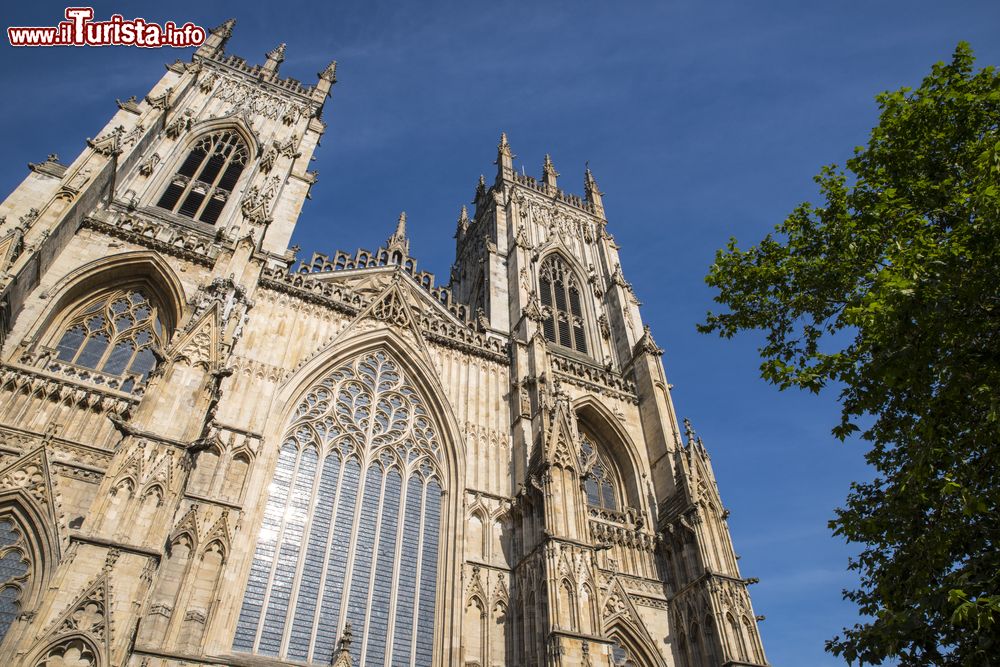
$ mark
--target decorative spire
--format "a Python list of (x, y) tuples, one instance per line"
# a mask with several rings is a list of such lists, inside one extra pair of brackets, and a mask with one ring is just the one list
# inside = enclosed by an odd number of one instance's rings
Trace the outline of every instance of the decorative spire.
[(484, 175), (481, 174), (478, 181), (475, 196), (474, 203), (478, 204), (481, 199), (485, 197), (486, 193), (486, 183)]
[(318, 74), (318, 80), (311, 95), (312, 99), (322, 105), (330, 94), (331, 87), (336, 83), (336, 77), (337, 61), (333, 60), (327, 65), (325, 69)]
[(196, 55), (203, 57), (214, 57), (221, 54), (227, 41), (232, 35), (233, 28), (236, 23), (236, 19), (230, 18), (218, 26), (211, 30), (209, 34), (203, 43), (196, 51)]
[(549, 154), (545, 154), (543, 165), (543, 180), (550, 189), (557, 189), (557, 179), (560, 174), (556, 171)]
[(332, 60), (323, 71), (318, 74), (319, 78), (332, 83), (336, 83), (336, 78), (337, 60)]
[(285, 61), (286, 43), (282, 42), (276, 48), (266, 53), (266, 59), (275, 61), (280, 64)]
[(514, 175), (513, 166), (513, 155), (505, 132), (502, 132), (497, 149), (498, 154), (495, 163), (498, 167), (497, 180), (508, 179), (512, 179)]
[(696, 436), (691, 422), (686, 416), (683, 420), (684, 429), (686, 438), (689, 444), (693, 444), (695, 442)]
[(603, 193), (599, 189), (598, 185), (592, 173), (589, 168), (589, 161), (585, 164), (584, 187), (585, 195), (586, 199), (590, 204), (594, 214), (600, 217), (604, 218), (604, 211), (602, 197)]
[(506, 133), (502, 131), (498, 148), (498, 154), (502, 156), (512, 156), (511, 150)]
[(460, 215), (458, 219), (457, 225), (456, 238), (461, 238), (467, 231), (470, 225), (470, 221), (468, 216), (467, 207), (462, 204)]
[(285, 60), (286, 44), (282, 42), (274, 49), (266, 53), (266, 61), (260, 72), (261, 79), (267, 81), (271, 81), (277, 78), (279, 66)]
[(346, 623), (342, 634), (337, 644), (337, 648), (332, 663), (334, 667), (349, 667), (353, 664), (350, 654), (350, 648), (353, 638), (352, 633), (351, 622)]
[(386, 243), (386, 248), (389, 254), (390, 261), (394, 263), (402, 263), (403, 259), (409, 256), (409, 241), (406, 236), (406, 216), (405, 211), (400, 213), (395, 231), (388, 239)]
[(218, 26), (210, 30), (210, 34), (216, 35), (224, 40), (229, 39), (232, 35), (233, 28), (237, 22), (235, 18), (228, 19)]

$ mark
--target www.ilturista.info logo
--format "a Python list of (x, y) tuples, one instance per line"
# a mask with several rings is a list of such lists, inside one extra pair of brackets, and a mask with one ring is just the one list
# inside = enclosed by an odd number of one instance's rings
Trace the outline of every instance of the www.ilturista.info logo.
[(65, 9), (65, 21), (60, 21), (56, 27), (8, 27), (7, 31), (10, 44), (16, 47), (63, 46), (135, 46), (147, 48), (170, 47), (180, 48), (201, 45), (206, 37), (205, 29), (190, 22), (180, 26), (170, 20), (161, 25), (138, 18), (127, 20), (121, 15), (113, 14), (108, 21), (92, 21), (95, 11), (90, 7), (69, 7)]

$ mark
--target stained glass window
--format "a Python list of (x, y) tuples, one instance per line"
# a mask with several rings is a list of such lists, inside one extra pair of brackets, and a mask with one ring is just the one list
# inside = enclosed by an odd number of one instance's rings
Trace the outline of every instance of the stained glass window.
[(234, 639), (234, 650), (328, 665), (346, 622), (352, 625), (351, 655), (355, 665), (424, 667), (431, 664), (441, 515), (440, 446), (423, 403), (389, 353), (379, 350), (338, 368), (313, 385), (299, 404), (280, 448)]
[(29, 565), (26, 557), (22, 538), (9, 518), (2, 518), (0, 522), (0, 642), (3, 638), (21, 611), (19, 600), (23, 586), (27, 579)]
[[(139, 289), (123, 289), (107, 293), (87, 304), (65, 324), (64, 331), (56, 346), (56, 355), (59, 360), (114, 376), (137, 375), (145, 379), (156, 364), (155, 347), (162, 347), (164, 343), (164, 329), (155, 306)], [(126, 391), (132, 389), (130, 384), (121, 386)]]
[(216, 222), (249, 158), (247, 147), (234, 131), (222, 131), (201, 137), (189, 153), (159, 200), (158, 206), (186, 217), (212, 224)]
[(541, 303), (547, 310), (547, 315), (543, 322), (543, 332), (547, 340), (562, 346), (586, 353), (587, 349), (584, 322), (581, 303), (581, 291), (574, 272), (570, 269), (558, 255), (551, 255), (542, 264), (539, 275), (539, 284)]

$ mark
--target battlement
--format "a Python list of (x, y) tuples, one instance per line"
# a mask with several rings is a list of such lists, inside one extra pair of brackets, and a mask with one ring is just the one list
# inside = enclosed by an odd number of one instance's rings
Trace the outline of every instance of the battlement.
[(417, 270), (417, 263), (414, 258), (391, 253), (388, 248), (380, 247), (374, 252), (364, 249), (359, 249), (353, 254), (343, 251), (336, 251), (332, 257), (326, 254), (314, 252), (309, 262), (302, 261), (295, 272), (301, 274), (316, 274), (391, 266), (398, 266), (402, 269), (456, 317), (467, 323), (471, 318), (466, 305), (455, 302), (450, 288), (446, 286), (435, 286), (435, 274)]

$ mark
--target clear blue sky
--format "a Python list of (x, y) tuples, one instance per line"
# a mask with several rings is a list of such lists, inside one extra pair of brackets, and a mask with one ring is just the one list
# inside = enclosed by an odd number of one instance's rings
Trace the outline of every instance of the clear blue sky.
[[(843, 664), (823, 652), (823, 641), (858, 619), (839, 591), (853, 582), (845, 567), (851, 549), (830, 536), (826, 524), (853, 479), (867, 476), (859, 443), (838, 444), (828, 435), (838, 410), (833, 396), (780, 393), (758, 379), (755, 339), (724, 341), (697, 334), (693, 326), (713, 304), (703, 277), (716, 249), (731, 236), (755, 243), (799, 202), (815, 196), (812, 177), (824, 163), (843, 162), (865, 140), (878, 115), (872, 98), (881, 90), (917, 84), (933, 62), (948, 58), (958, 40), (969, 40), (982, 64), (1000, 64), (1000, 3), (991, 2), (533, 2), (529, 3), (331, 2), (311, 6), (285, 0), (263, 3), (96, 3), (98, 19), (113, 13), (213, 26), (232, 15), (239, 20), (228, 50), (257, 63), (279, 41), (289, 43), (283, 73), (309, 82), (330, 58), (339, 60), (338, 84), (324, 114), (329, 126), (315, 164), (321, 176), (294, 236), (305, 252), (377, 246), (390, 233), (400, 210), (407, 210), (414, 256), (446, 281), (453, 254), (453, 228), (460, 205), (470, 201), (480, 172), (492, 178), (497, 138), (506, 129), (519, 165), (538, 177), (544, 153), (551, 153), (565, 190), (581, 193), (584, 164), (588, 159), (604, 193), (610, 229), (621, 245), (625, 276), (633, 283), (664, 356), (679, 413), (691, 417), (712, 455), (744, 575), (762, 579), (751, 591), (769, 657), (774, 665), (805, 666)], [(15, 50), (4, 44), (2, 56), (0, 191), (9, 192), (25, 176), (25, 164), (57, 151), (68, 163), (115, 111), (114, 99), (145, 94), (168, 62), (191, 52), (118, 48)], [(55, 25), (65, 5), (37, 1), (5, 4), (4, 25)]]

